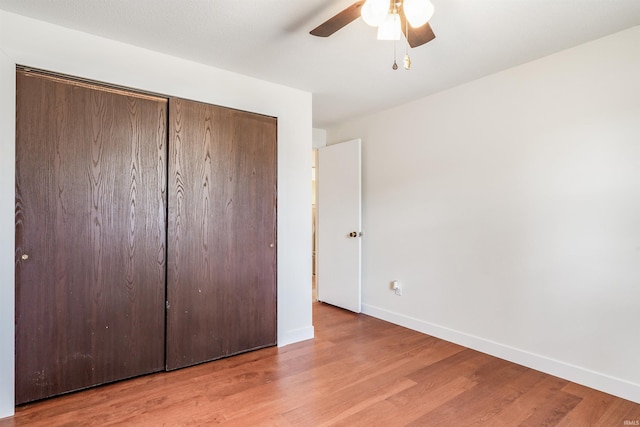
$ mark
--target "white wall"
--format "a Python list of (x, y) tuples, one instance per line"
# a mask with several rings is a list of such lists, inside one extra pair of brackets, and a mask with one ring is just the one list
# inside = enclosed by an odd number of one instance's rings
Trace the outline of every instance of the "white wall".
[(0, 312), (0, 418), (13, 413), (14, 295), (14, 237), (14, 193), (15, 63), (145, 90), (264, 114), (278, 117), (278, 346), (313, 337), (311, 310), (311, 195), (309, 177), (312, 141), (311, 94), (97, 37), (51, 25), (0, 11), (0, 127), (0, 184), (4, 190), (0, 194), (0, 300), (3, 306)]
[(0, 303), (2, 307), (0, 311), (0, 418), (13, 413), (14, 391), (14, 282), (14, 230), (15, 194), (12, 190), (15, 185), (15, 65), (0, 49), (0, 189), (0, 225), (0, 281)]
[(312, 145), (314, 149), (317, 149), (326, 146), (327, 140), (327, 132), (325, 129), (313, 128), (312, 133)]
[[(640, 125), (640, 26), (387, 111), (327, 129), (329, 144), (360, 137), (363, 141), (363, 284), (364, 312), (636, 401), (640, 402)], [(405, 289), (402, 297), (395, 296), (388, 283), (397, 278)]]

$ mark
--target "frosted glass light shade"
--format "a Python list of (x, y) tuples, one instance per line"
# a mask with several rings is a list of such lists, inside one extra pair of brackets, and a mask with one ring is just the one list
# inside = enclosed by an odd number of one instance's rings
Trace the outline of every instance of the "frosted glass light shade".
[(390, 5), (389, 0), (366, 0), (362, 7), (361, 15), (363, 19), (368, 25), (373, 26), (379, 26), (383, 21), (389, 10)]
[(378, 28), (377, 39), (380, 40), (400, 40), (402, 31), (401, 30), (401, 24), (399, 15), (396, 13), (388, 13), (385, 18)]
[(403, 5), (403, 9), (406, 17), (410, 25), (415, 28), (424, 25), (432, 16), (434, 12), (434, 5), (428, 0), (404, 0)]

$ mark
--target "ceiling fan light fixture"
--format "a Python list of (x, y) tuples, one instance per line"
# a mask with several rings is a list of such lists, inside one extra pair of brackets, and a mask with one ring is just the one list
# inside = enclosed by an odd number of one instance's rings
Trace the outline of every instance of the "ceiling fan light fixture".
[(399, 15), (396, 13), (388, 13), (385, 18), (383, 22), (378, 26), (377, 40), (400, 40), (402, 32), (401, 27), (401, 21)]
[(410, 25), (414, 28), (416, 28), (426, 24), (433, 15), (434, 11), (434, 5), (428, 0), (404, 0), (403, 6), (404, 13)]
[[(411, 69), (411, 59), (408, 54), (409, 48), (414, 48), (422, 45), (434, 39), (435, 35), (428, 21), (433, 13), (433, 6), (429, 0), (358, 0), (309, 32), (311, 35), (319, 37), (328, 37), (360, 17), (369, 25), (377, 27), (377, 40), (389, 40), (393, 41), (394, 60), (393, 69), (398, 69), (396, 52), (397, 48), (397, 41), (402, 39), (404, 33), (406, 44), (406, 51), (403, 65), (406, 70)], [(410, 24), (414, 29), (409, 31)]]
[(386, 16), (389, 10), (389, 0), (366, 0), (362, 7), (361, 14), (363, 19), (368, 25), (376, 27), (382, 23)]

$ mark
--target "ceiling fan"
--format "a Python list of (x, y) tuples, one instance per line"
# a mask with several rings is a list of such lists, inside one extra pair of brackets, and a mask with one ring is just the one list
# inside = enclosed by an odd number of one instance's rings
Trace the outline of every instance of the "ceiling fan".
[(321, 37), (328, 37), (361, 16), (367, 24), (378, 27), (378, 40), (399, 40), (402, 32), (411, 48), (425, 44), (434, 39), (435, 35), (428, 21), (433, 13), (433, 6), (429, 0), (359, 0), (312, 30), (310, 34)]

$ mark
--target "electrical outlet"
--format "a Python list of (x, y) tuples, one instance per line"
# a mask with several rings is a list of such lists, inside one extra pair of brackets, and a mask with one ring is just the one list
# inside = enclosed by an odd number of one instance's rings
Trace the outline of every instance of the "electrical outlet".
[(394, 290), (394, 291), (397, 296), (401, 296), (402, 294), (402, 289), (400, 285), (398, 280), (395, 280), (391, 282), (391, 289)]

